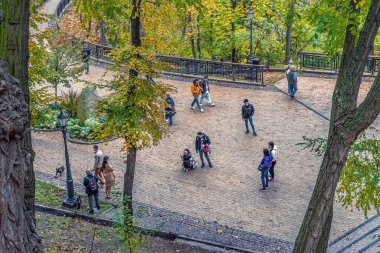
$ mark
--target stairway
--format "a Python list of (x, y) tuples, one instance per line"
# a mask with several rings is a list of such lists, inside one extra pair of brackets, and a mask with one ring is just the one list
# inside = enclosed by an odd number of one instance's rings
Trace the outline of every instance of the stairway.
[(331, 242), (328, 249), (327, 253), (380, 253), (380, 215), (377, 214), (343, 235)]

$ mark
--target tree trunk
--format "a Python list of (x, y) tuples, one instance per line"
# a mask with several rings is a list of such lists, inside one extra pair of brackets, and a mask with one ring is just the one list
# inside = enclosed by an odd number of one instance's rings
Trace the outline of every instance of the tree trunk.
[(295, 0), (290, 0), (288, 13), (287, 15), (286, 22), (286, 26), (287, 30), (286, 31), (286, 38), (285, 57), (285, 64), (288, 64), (290, 59), (291, 47), (291, 38), (292, 28), (294, 20), (295, 12)]
[[(371, 125), (378, 116), (380, 112), (380, 75), (378, 74), (373, 84), (364, 101), (358, 106), (357, 101), (365, 65), (370, 51), (372, 50), (374, 42), (380, 23), (380, 0), (372, 0), (370, 8), (362, 29), (358, 39), (355, 35), (358, 29), (357, 22), (350, 22), (347, 27), (344, 47), (337, 81), (332, 100), (332, 108), (329, 134), (327, 147), (313, 193), (297, 238), (295, 244), (294, 253), (317, 253), (326, 252), (327, 248), (333, 213), (333, 201), (341, 170), (345, 163), (351, 146), (359, 134)], [(352, 0), (351, 4), (354, 11), (356, 2)]]
[(192, 21), (191, 12), (189, 12), (188, 15), (188, 19), (187, 19), (189, 27), (189, 31), (191, 35), (190, 38), (191, 47), (192, 53), (194, 59), (197, 59), (196, 49), (195, 47), (195, 43), (193, 27), (191, 23)]
[[(7, 172), (0, 177), (1, 184), (0, 189), (1, 193), (0, 220), (0, 252), (42, 252), (41, 241), (36, 232), (34, 203), (35, 189), (35, 178), (33, 167), (34, 153), (32, 149), (31, 133), (27, 131), (21, 139), (17, 140), (20, 136), (14, 135), (6, 142), (0, 141), (1, 148), (0, 159), (3, 164), (0, 168), (1, 173)], [(29, 24), (30, 0), (0, 0), (0, 59), (4, 60), (8, 66), (9, 73), (20, 81), (11, 85), (16, 85), (21, 89), (27, 109), (27, 115), (25, 119), (27, 128), (30, 128), (29, 97), (28, 72), (28, 59)], [(12, 160), (12, 156), (18, 157), (18, 161)], [(6, 155), (6, 150), (15, 150)], [(23, 172), (16, 173), (21, 167)], [(9, 245), (14, 245), (13, 249), (8, 248)], [(15, 121), (9, 121), (15, 124)]]
[[(231, 35), (232, 39), (231, 52), (231, 61), (235, 63), (236, 61), (237, 63), (237, 53), (235, 41), (235, 23), (236, 22), (232, 21), (231, 26)], [(231, 0), (232, 13), (233, 12), (234, 12), (237, 6), (237, 0)]]
[[(136, 158), (137, 151), (136, 147), (129, 147), (127, 153), (128, 151), (127, 158), (127, 166), (124, 178), (124, 188), (123, 192), (124, 200), (124, 207), (127, 206), (130, 211), (130, 214), (133, 215), (133, 208), (132, 204), (133, 194), (132, 189), (133, 191), (133, 186), (135, 170)], [(131, 23), (131, 43), (133, 47), (141, 47), (141, 0), (131, 0), (132, 10), (130, 21)], [(129, 78), (133, 79), (138, 78), (138, 70), (132, 68), (129, 73)], [(136, 88), (132, 85), (128, 95), (133, 97)], [(130, 222), (130, 218), (125, 220), (126, 223)], [(141, 56), (137, 55), (135, 56), (138, 58)]]
[(198, 13), (197, 20), (197, 42), (198, 58), (200, 59), (202, 58), (201, 47), (201, 40), (200, 25), (200, 16)]
[(132, 216), (133, 214), (132, 200), (133, 194), (133, 186), (135, 170), (136, 159), (137, 149), (134, 147), (128, 149), (127, 160), (127, 164), (126, 171), (124, 177), (124, 188), (123, 192), (124, 198), (126, 201), (125, 205), (127, 206), (131, 213)]
[(101, 21), (99, 25), (100, 28), (99, 43), (101, 45), (107, 46), (106, 31), (106, 23), (103, 21)]

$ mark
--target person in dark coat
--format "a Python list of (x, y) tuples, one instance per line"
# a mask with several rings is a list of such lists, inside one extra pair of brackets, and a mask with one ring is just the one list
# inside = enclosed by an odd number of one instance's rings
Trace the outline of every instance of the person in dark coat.
[(204, 151), (205, 145), (205, 143), (208, 150), (211, 143), (210, 138), (205, 134), (201, 132), (198, 132), (195, 141), (195, 148), (196, 152), (200, 154), (201, 163), (202, 163), (201, 167), (204, 168), (205, 166), (203, 156), (205, 156), (210, 167), (213, 167), (209, 155), (209, 150)]
[(245, 122), (246, 129), (246, 133), (247, 135), (250, 131), (249, 132), (248, 121), (252, 127), (253, 135), (257, 136), (257, 134), (256, 134), (253, 122), (253, 116), (255, 111), (252, 103), (251, 102), (250, 104), (248, 99), (244, 99), (244, 103), (242, 107), (242, 118)]
[(202, 93), (200, 101), (201, 106), (202, 105), (204, 98), (210, 104), (208, 105), (215, 106), (211, 99), (209, 83), (208, 79), (208, 75), (205, 75), (203, 79), (200, 81), (200, 85), (202, 88)]
[(268, 186), (269, 179), (268, 174), (269, 170), (271, 167), (273, 158), (270, 151), (266, 148), (264, 148), (263, 152), (264, 156), (262, 159), (258, 169), (261, 171), (261, 179), (263, 187), (259, 190), (262, 191), (266, 191), (266, 189)]
[(95, 205), (98, 210), (100, 209), (98, 194), (99, 187), (98, 182), (98, 178), (92, 174), (91, 170), (87, 169), (89, 170), (86, 170), (86, 177), (84, 177), (83, 182), (84, 187), (85, 185), (85, 190), (88, 197), (89, 207), (89, 212), (90, 214), (94, 213), (93, 204), (94, 199), (95, 201)]

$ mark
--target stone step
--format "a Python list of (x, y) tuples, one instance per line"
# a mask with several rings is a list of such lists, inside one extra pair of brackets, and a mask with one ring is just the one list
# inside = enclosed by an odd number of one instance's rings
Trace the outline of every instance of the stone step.
[(380, 238), (378, 237), (380, 234), (380, 215), (375, 215), (350, 231), (331, 242), (329, 248), (327, 252), (330, 253), (379, 253), (380, 251), (379, 244), (380, 246)]

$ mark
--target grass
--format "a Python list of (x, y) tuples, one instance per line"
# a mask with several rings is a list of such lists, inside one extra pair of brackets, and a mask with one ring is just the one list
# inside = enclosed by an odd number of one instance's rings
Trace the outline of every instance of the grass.
[[(36, 186), (35, 200), (36, 204), (40, 204), (45, 206), (59, 208), (77, 212), (83, 214), (87, 214), (88, 201), (86, 195), (78, 194), (74, 195), (76, 196), (80, 195), (82, 200), (82, 205), (81, 209), (72, 209), (66, 208), (61, 205), (63, 200), (67, 197), (67, 191), (53, 184), (44, 182), (36, 179), (35, 188)], [(106, 210), (113, 208), (112, 204), (108, 202), (100, 201), (100, 205), (101, 209), (97, 214), (98, 215), (102, 214)]]
[(107, 252), (111, 253), (116, 252), (121, 252), (120, 249), (121, 243), (116, 239), (118, 238), (113, 228), (98, 226), (79, 220), (66, 217), (58, 217), (37, 212), (36, 214), (37, 230), (40, 237), (41, 237), (45, 253), (53, 253), (70, 252), (74, 253), (89, 252), (93, 243), (92, 252)]

